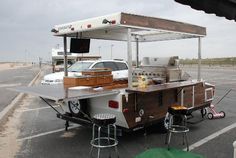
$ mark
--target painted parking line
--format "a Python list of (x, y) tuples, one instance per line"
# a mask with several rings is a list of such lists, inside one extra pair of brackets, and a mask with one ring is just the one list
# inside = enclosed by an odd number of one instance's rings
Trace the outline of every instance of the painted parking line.
[[(48, 109), (52, 108), (48, 106), (46, 107), (36, 108), (30, 109), (18, 110), (18, 112), (26, 112), (35, 111), (47, 109)], [(56, 106), (52, 106), (55, 108), (59, 107), (57, 104)]]
[(14, 83), (10, 84), (0, 84), (0, 88), (7, 88), (12, 87), (21, 86), (23, 84), (19, 83)]
[[(189, 151), (193, 150), (194, 149), (201, 146), (202, 145), (210, 141), (211, 140), (212, 140), (217, 137), (235, 128), (236, 128), (236, 123), (232, 124), (212, 134), (204, 138), (193, 144), (189, 146)], [(187, 148), (183, 149), (186, 150), (186, 149)]]
[[(61, 132), (66, 130), (64, 129), (66, 128), (63, 128), (55, 130), (42, 133), (35, 135), (30, 136), (18, 139), (16, 140), (18, 141), (22, 141), (29, 140), (40, 137), (48, 135), (55, 133)], [(69, 129), (73, 129), (81, 126), (79, 125), (74, 125), (68, 128)]]

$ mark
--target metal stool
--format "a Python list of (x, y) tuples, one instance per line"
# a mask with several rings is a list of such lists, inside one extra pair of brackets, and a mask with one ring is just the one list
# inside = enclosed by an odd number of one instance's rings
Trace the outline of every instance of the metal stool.
[[(187, 134), (189, 132), (189, 128), (186, 125), (187, 116), (186, 118), (187, 110), (182, 110), (184, 109), (179, 110), (175, 110), (171, 108), (169, 108), (168, 111), (170, 113), (169, 118), (169, 124), (167, 133), (166, 137), (166, 141), (168, 145), (168, 151), (169, 149), (171, 138), (172, 133), (182, 133), (183, 135), (183, 145), (184, 145), (186, 141), (187, 151), (189, 151), (189, 148)], [(175, 124), (175, 122), (174, 118), (177, 117), (181, 118), (181, 120), (180, 124)], [(167, 141), (168, 138), (168, 143)]]
[[(100, 149), (105, 148), (115, 147), (115, 152), (116, 150), (117, 157), (119, 157), (117, 148), (118, 142), (116, 136), (116, 126), (115, 124), (116, 120), (116, 116), (112, 114), (96, 114), (93, 118), (93, 124), (92, 135), (92, 139), (90, 143), (91, 144), (90, 157), (92, 156), (92, 152), (93, 148), (94, 147), (98, 149), (97, 158), (101, 157), (100, 156)], [(105, 136), (101, 136), (101, 131), (103, 131), (103, 130), (107, 131), (107, 135)], [(109, 150), (109, 157), (111, 157), (110, 152)], [(111, 130), (113, 129), (113, 131), (111, 134)], [(94, 131), (97, 131), (97, 134), (95, 134), (96, 132)], [(112, 138), (112, 134), (113, 132), (113, 136)]]

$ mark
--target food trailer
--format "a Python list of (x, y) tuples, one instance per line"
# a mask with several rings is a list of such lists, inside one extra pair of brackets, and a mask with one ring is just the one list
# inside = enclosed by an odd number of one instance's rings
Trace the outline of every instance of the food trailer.
[[(143, 127), (148, 124), (152, 124), (164, 120), (169, 107), (173, 105), (181, 105), (186, 107), (190, 112), (203, 109), (211, 105), (214, 95), (215, 86), (206, 82), (201, 78), (201, 40), (206, 34), (206, 28), (185, 23), (169, 20), (152, 17), (122, 13), (117, 13), (113, 14), (59, 25), (52, 28), (53, 35), (57, 37), (63, 37), (64, 47), (64, 60), (67, 61), (67, 38), (80, 39), (94, 39), (123, 41), (127, 43), (128, 75), (126, 80), (112, 80), (109, 70), (94, 69), (83, 73), (80, 77), (67, 78), (67, 62), (64, 62), (64, 83), (74, 83), (69, 86), (67, 84), (61, 85), (41, 85), (30, 87), (19, 87), (15, 90), (22, 92), (32, 94), (40, 97), (57, 112), (57, 117), (67, 121), (66, 128), (69, 122), (75, 122), (81, 124), (91, 124), (93, 115), (100, 113), (110, 113), (116, 115), (117, 120), (116, 125), (122, 129), (133, 130)], [(177, 57), (166, 58), (165, 60), (158, 58), (154, 58), (148, 57), (144, 58), (141, 65), (139, 65), (139, 42), (153, 42), (157, 41), (186, 39), (188, 38), (194, 38), (198, 40), (198, 56), (199, 60), (198, 67), (198, 78), (195, 80), (183, 79), (178, 63)], [(132, 66), (132, 43), (136, 43), (136, 66)], [(55, 100), (61, 108), (59, 109), (54, 108), (46, 99)], [(141, 83), (136, 81), (143, 77), (146, 82)], [(110, 76), (108, 81), (106, 76)]]

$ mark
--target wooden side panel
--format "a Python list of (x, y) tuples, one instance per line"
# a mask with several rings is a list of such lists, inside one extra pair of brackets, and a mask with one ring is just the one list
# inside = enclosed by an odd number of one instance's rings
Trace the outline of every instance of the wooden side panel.
[(193, 87), (191, 86), (192, 87), (188, 87), (184, 88), (184, 106), (188, 107), (189, 108), (193, 106), (192, 102), (193, 96)]
[(168, 110), (168, 107), (174, 104), (176, 104), (176, 90), (172, 90), (157, 92), (139, 94), (135, 94), (133, 93), (128, 95), (128, 102), (126, 102), (124, 98), (123, 101), (123, 109), (128, 109), (128, 111), (124, 112), (124, 115), (130, 128), (134, 127), (138, 125), (147, 123), (148, 122), (158, 120), (164, 117), (165, 117), (166, 114)]
[(110, 84), (113, 82), (113, 76), (111, 75), (108, 75), (104, 76), (97, 76), (96, 79), (97, 83), (95, 84), (99, 85)]
[[(205, 99), (205, 88), (202, 82), (198, 83), (198, 84), (194, 86), (194, 107), (198, 107), (202, 105), (203, 103), (204, 105)], [(193, 92), (192, 85), (191, 87), (187, 87), (183, 88), (184, 94), (184, 98), (183, 105), (189, 108), (190, 107), (192, 107), (192, 102)], [(181, 104), (181, 91), (178, 96), (178, 103)], [(179, 87), (178, 91), (182, 90)]]
[(142, 16), (138, 15), (134, 15), (130, 14), (122, 13), (121, 18), (121, 24), (128, 25), (144, 27), (167, 30), (172, 31), (183, 32), (195, 34), (206, 35), (206, 28), (195, 25), (179, 22), (158, 18)]
[(79, 77), (64, 77), (64, 85), (69, 86), (101, 86), (109, 84), (112, 84), (113, 80), (113, 76), (111, 75), (105, 75), (101, 76), (91, 76), (87, 77), (89, 76)]
[(195, 107), (199, 107), (200, 106), (205, 102), (205, 88), (203, 84), (204, 83), (200, 83), (196, 85), (195, 88)]
[(70, 77), (64, 77), (64, 85), (69, 86), (92, 86), (96, 85), (96, 77), (88, 77), (84, 78), (86, 77), (82, 78)]
[(135, 112), (136, 112), (135, 108), (134, 104), (135, 106), (135, 95), (136, 94), (132, 93), (128, 95), (128, 99), (127, 101), (124, 95), (122, 100), (123, 108), (123, 113), (126, 119), (127, 123), (129, 127), (130, 128), (134, 127), (136, 124), (134, 118), (135, 120)]
[[(129, 93), (127, 101), (125, 97), (123, 97), (123, 113), (125, 117), (129, 127), (130, 129), (139, 125), (143, 125), (149, 122), (158, 120), (164, 117), (165, 116), (169, 106), (175, 105), (177, 104), (181, 105), (181, 88), (176, 88), (174, 89), (164, 90), (156, 92), (133, 93)], [(205, 89), (210, 87), (205, 86), (202, 82), (200, 82), (194, 86), (194, 106), (196, 109), (200, 109), (197, 107), (206, 106), (204, 105), (211, 103), (209, 102), (205, 102)], [(193, 91), (192, 85), (184, 88), (184, 106), (191, 107), (192, 107), (192, 103)]]
[(89, 75), (94, 76), (107, 75), (111, 75), (112, 74), (111, 70), (105, 69), (94, 69), (92, 70), (82, 71), (82, 75), (86, 75), (84, 76)]

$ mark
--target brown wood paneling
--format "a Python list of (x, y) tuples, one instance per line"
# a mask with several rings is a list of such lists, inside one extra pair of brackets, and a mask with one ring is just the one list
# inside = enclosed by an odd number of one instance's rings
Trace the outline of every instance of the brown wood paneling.
[(192, 102), (193, 98), (193, 87), (192, 86), (190, 87), (185, 87), (184, 90), (184, 106), (188, 107), (192, 107), (193, 106)]
[[(128, 100), (128, 104), (124, 99), (123, 102), (123, 109), (128, 109), (128, 112), (124, 112), (124, 115), (129, 126), (129, 128), (135, 127), (135, 126), (147, 123), (151, 121), (155, 121), (165, 117), (166, 114), (168, 110), (168, 107), (174, 104), (176, 104), (176, 90), (171, 90), (159, 92), (154, 92), (146, 94), (140, 94), (129, 94)], [(135, 122), (135, 117), (141, 117), (141, 121), (139, 122)], [(142, 116), (139, 115), (139, 112), (141, 109), (144, 110), (144, 115)], [(136, 95), (136, 103), (136, 107), (135, 104), (135, 95)]]
[(123, 99), (123, 110), (125, 109), (128, 109), (128, 111), (124, 112), (124, 110), (123, 113), (124, 115), (126, 120), (129, 127), (130, 128), (134, 127), (135, 125), (136, 127), (135, 118), (135, 105), (134, 107), (135, 103), (134, 105), (135, 101), (135, 94), (133, 93), (134, 94), (129, 94), (128, 97), (128, 102), (126, 102), (126, 99)]
[(169, 20), (159, 18), (149, 17), (137, 15), (122, 13), (121, 16), (121, 24), (128, 25), (136, 26), (153, 28), (158, 29), (170, 31), (174, 31), (179, 32), (196, 34), (201, 35), (206, 35), (206, 28), (204, 27), (199, 26), (185, 23)]
[[(160, 119), (164, 117), (168, 111), (168, 107), (173, 105), (180, 104), (181, 102), (181, 91), (180, 93), (181, 88), (173, 88), (175, 89), (170, 89), (153, 92), (145, 93), (130, 93), (128, 96), (128, 103), (125, 98), (122, 99), (123, 103), (123, 109), (128, 109), (128, 111), (124, 112), (124, 115), (128, 124), (129, 128), (131, 128), (135, 127), (139, 125), (143, 125), (152, 121), (155, 121)], [(209, 102), (206, 103), (204, 99), (205, 95), (205, 88), (201, 82), (195, 85), (195, 91), (194, 95), (195, 101), (195, 107), (193, 107), (197, 109), (207, 106), (205, 105), (211, 103)], [(188, 107), (192, 107), (192, 98), (193, 96), (192, 87), (191, 85), (188, 87), (184, 87), (184, 105)], [(144, 109), (144, 114), (141, 118), (141, 122), (135, 122), (135, 117), (139, 117), (139, 113), (140, 109)], [(136, 103), (137, 104), (135, 107), (135, 96), (137, 96)]]
[(95, 84), (99, 85), (110, 84), (113, 82), (113, 76), (111, 75), (107, 75), (105, 76), (98, 76), (96, 77), (96, 81), (97, 83)]
[(107, 75), (111, 75), (112, 73), (110, 69), (90, 69), (92, 70), (82, 71), (82, 75), (87, 75), (96, 76)]
[(109, 84), (112, 84), (113, 80), (113, 76), (111, 75), (106, 75), (102, 76), (89, 76), (73, 77), (64, 77), (64, 85), (71, 86), (101, 86)]

